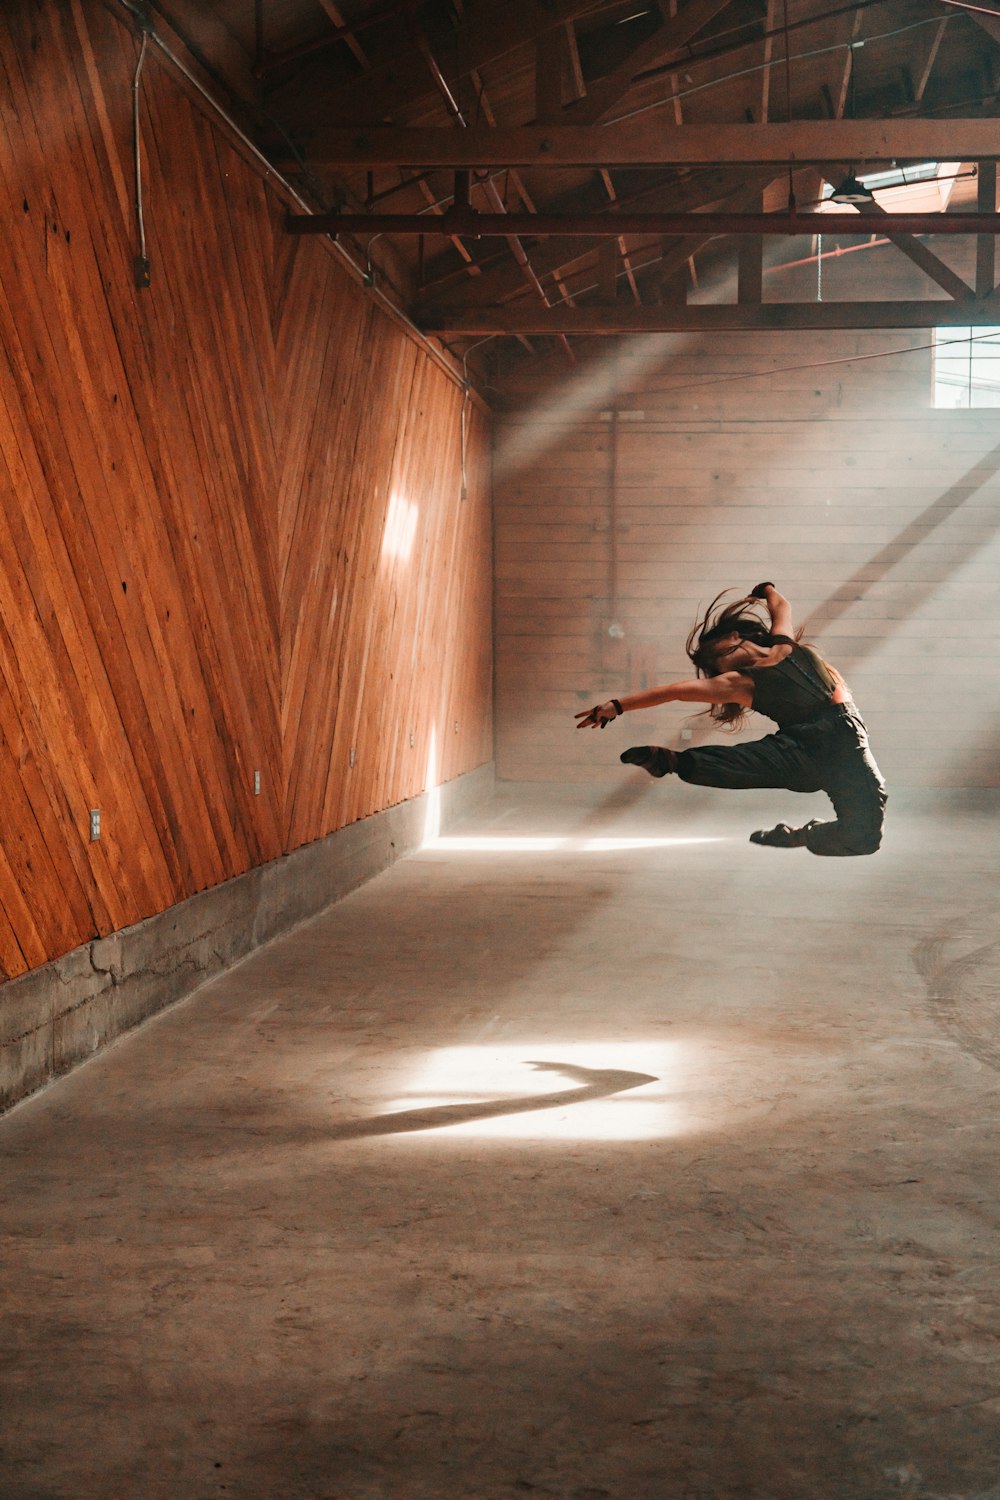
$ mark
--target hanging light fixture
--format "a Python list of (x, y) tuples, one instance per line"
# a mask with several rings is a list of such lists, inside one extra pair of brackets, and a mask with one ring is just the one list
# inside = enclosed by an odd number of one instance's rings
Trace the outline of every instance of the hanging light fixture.
[[(830, 201), (839, 204), (863, 206), (871, 206), (874, 202), (874, 194), (855, 175), (852, 167), (840, 185), (834, 188)], [(849, 50), (849, 94), (848, 99), (849, 117), (852, 121), (856, 119), (855, 81), (855, 52), (864, 45), (863, 41), (856, 40), (851, 42)]]
[(856, 178), (853, 172), (849, 172), (840, 185), (836, 187), (830, 196), (829, 201), (841, 204), (865, 206), (874, 203), (874, 195), (868, 187)]

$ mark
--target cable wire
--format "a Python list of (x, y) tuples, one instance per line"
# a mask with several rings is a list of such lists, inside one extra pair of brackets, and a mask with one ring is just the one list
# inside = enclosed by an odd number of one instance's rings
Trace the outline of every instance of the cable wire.
[(934, 340), (928, 343), (901, 348), (877, 351), (870, 354), (860, 354), (781, 367), (771, 370), (739, 373), (715, 377), (702, 381), (664, 388), (666, 392), (681, 390), (685, 392), (723, 384), (781, 374), (823, 369), (850, 363), (861, 362), (959, 345), (970, 345), (975, 342), (1000, 339), (1000, 334), (995, 330), (989, 333), (946, 341)]
[(1000, 10), (967, 3), (967, 0), (938, 0), (938, 3), (946, 4), (957, 9), (988, 16), (996, 20), (1000, 20)]
[[(662, 99), (610, 119), (608, 125), (618, 124), (672, 104), (676, 101), (749, 75), (780, 65), (780, 60), (767, 60), (671, 94)], [(942, 19), (950, 21), (954, 17), (932, 16), (883, 33), (874, 34), (865, 39), (864, 45), (894, 37), (926, 25), (939, 25)], [(818, 48), (791, 55), (791, 61), (799, 61), (845, 49), (852, 50), (856, 44), (849, 41), (842, 41)], [(941, 0), (941, 3), (957, 3), (957, 0)], [(687, 59), (687, 66), (698, 59)]]

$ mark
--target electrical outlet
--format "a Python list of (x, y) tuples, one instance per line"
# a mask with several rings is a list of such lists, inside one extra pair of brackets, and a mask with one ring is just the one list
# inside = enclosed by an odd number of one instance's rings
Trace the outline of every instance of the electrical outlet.
[(101, 814), (100, 809), (93, 808), (89, 810), (89, 819), (90, 841), (98, 841), (101, 837)]
[(259, 796), (261, 789), (261, 775), (260, 771), (255, 769), (253, 775), (253, 785), (254, 795)]
[(415, 735), (412, 731), (409, 736), (409, 744), (412, 749), (415, 745)]
[(352, 747), (349, 754), (349, 762), (350, 768), (354, 769), (355, 763), (355, 751)]

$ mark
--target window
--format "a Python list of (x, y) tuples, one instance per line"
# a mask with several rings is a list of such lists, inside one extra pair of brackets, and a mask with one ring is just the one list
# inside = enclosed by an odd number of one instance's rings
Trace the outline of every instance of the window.
[(1000, 406), (1000, 327), (955, 327), (935, 329), (933, 371), (933, 405), (938, 408), (963, 409)]

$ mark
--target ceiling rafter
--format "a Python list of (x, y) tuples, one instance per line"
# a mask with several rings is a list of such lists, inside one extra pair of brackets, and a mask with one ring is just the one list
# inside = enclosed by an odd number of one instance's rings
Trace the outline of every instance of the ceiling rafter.
[(341, 9), (331, 0), (317, 0), (320, 6), (331, 21), (352, 54), (363, 68), (368, 68), (370, 64), (366, 54), (353, 30), (347, 27)]
[(915, 89), (915, 102), (919, 104), (923, 99), (950, 17), (945, 16), (938, 22), (928, 54)]
[(605, 77), (590, 85), (585, 99), (567, 108), (563, 113), (566, 123), (596, 124), (624, 98), (632, 87), (637, 73), (670, 57), (694, 37), (728, 4), (730, 0), (692, 0), (677, 15), (663, 21), (655, 33), (637, 46), (628, 57)]
[[(760, 195), (772, 178), (768, 172), (745, 173), (738, 177), (720, 172), (698, 173), (665, 189), (630, 196), (629, 202), (644, 202), (652, 199), (656, 206), (682, 211), (695, 207), (709, 208), (723, 203), (736, 210), (753, 206), (753, 193)], [(546, 272), (572, 277), (593, 253), (598, 242), (569, 246), (566, 242), (552, 240), (539, 243), (534, 252), (535, 263), (542, 275)], [(482, 275), (476, 286), (476, 300), (500, 303), (516, 298), (521, 292), (521, 285), (507, 264), (494, 259), (491, 263), (481, 262)], [(453, 273), (424, 288), (422, 305), (446, 306), (448, 298), (460, 298), (469, 292), (467, 280)], [(699, 246), (707, 241), (708, 235), (697, 239)], [(669, 272), (677, 269), (671, 258)], [(656, 235), (654, 240), (659, 244), (663, 237)], [(685, 239), (684, 243), (690, 246), (694, 241)], [(648, 270), (652, 261), (643, 263)]]
[[(618, 249), (633, 298), (636, 304), (641, 304), (641, 299), (638, 289), (627, 242), (625, 236), (618, 236)], [(600, 173), (609, 201), (613, 203), (617, 201), (617, 195), (611, 175), (606, 169), (601, 169)]]
[(864, 209), (868, 216), (881, 217), (885, 222), (884, 232), (891, 242), (906, 255), (933, 281), (954, 298), (960, 300), (974, 295), (973, 289), (948, 266), (919, 240), (908, 234), (894, 233), (890, 227), (897, 216), (891, 213), (874, 201)]
[(930, 160), (1000, 160), (1000, 132), (993, 118), (813, 120), (760, 124), (665, 125), (662, 120), (644, 116), (606, 126), (523, 126), (492, 128), (473, 126), (461, 131), (438, 127), (371, 126), (323, 129), (307, 147), (307, 159), (315, 165), (367, 167), (375, 165), (474, 167), (488, 161), (514, 167), (643, 167), (756, 163), (777, 165), (864, 161), (870, 164)]
[[(483, 80), (478, 70), (474, 70), (471, 77), (476, 88), (479, 105), (488, 124), (492, 127), (496, 127), (496, 121)], [(536, 206), (527, 190), (521, 175), (516, 169), (508, 169), (508, 176), (510, 184), (514, 189), (524, 209), (533, 214), (537, 211)], [(556, 284), (562, 298), (568, 297), (566, 290), (555, 275)], [(524, 279), (522, 270), (521, 275), (522, 284)]]
[[(448, 77), (456, 81), (503, 58), (522, 45), (533, 44), (537, 38), (599, 8), (603, 0), (504, 0), (504, 4), (482, 6), (440, 51), (439, 62)], [(331, 115), (352, 120), (378, 120), (389, 114), (396, 114), (432, 96), (435, 90), (426, 76), (406, 64), (396, 45), (390, 56), (379, 59), (364, 75), (342, 86), (328, 102)]]
[[(468, 128), (467, 122), (456, 100), (435, 56), (426, 33), (420, 22), (415, 3), (409, 3), (406, 8), (408, 28), (455, 125), (462, 131)], [(525, 279), (545, 308), (550, 305), (548, 295), (532, 267), (530, 259), (516, 234), (512, 233), (503, 235)], [(498, 192), (488, 169), (478, 166), (472, 173), (472, 178), (484, 194), (496, 217), (506, 217), (506, 207)], [(449, 212), (471, 211), (468, 201), (469, 174), (456, 174), (456, 189), (454, 206)], [(567, 354), (572, 359), (572, 352), (565, 335), (556, 335)], [(465, 204), (460, 203), (459, 192), (460, 180)]]
[[(950, 305), (964, 318), (994, 303), (996, 195), (985, 178), (1000, 157), (996, 76), (1000, 24), (991, 16), (919, 14), (912, 0), (797, 0), (790, 24), (780, 0), (547, 0), (350, 0), (282, 0), (295, 24), (278, 30), (289, 51), (313, 45), (306, 7), (323, 7), (339, 43), (277, 83), (271, 98), (304, 165), (344, 209), (368, 197), (368, 212), (288, 220), (292, 233), (331, 233), (379, 243), (412, 273), (406, 311), (427, 326), (445, 325), (456, 346), (501, 331), (522, 343), (540, 334), (565, 340), (598, 328), (656, 327), (659, 320), (704, 319), (699, 278), (761, 326), (811, 326), (797, 304), (764, 303), (765, 285), (794, 296), (804, 279), (773, 241), (780, 235), (898, 245), (900, 268), (880, 257), (896, 296), (927, 299), (919, 318), (939, 321)], [(980, 190), (961, 184), (941, 215), (908, 217), (883, 211), (808, 214), (822, 191), (819, 180), (898, 163), (943, 159), (979, 162)], [(863, 119), (855, 111), (850, 66), (864, 44)], [(859, 287), (860, 325), (881, 311)], [(923, 236), (937, 232), (963, 236), (941, 251)], [(788, 33), (814, 28), (792, 53), (785, 63)], [(402, 214), (380, 213), (407, 184)], [(764, 278), (779, 259), (790, 277), (769, 284)], [(436, 94), (452, 117), (448, 126), (432, 102)], [(850, 286), (837, 271), (829, 288)], [(927, 194), (912, 206), (938, 206)]]

